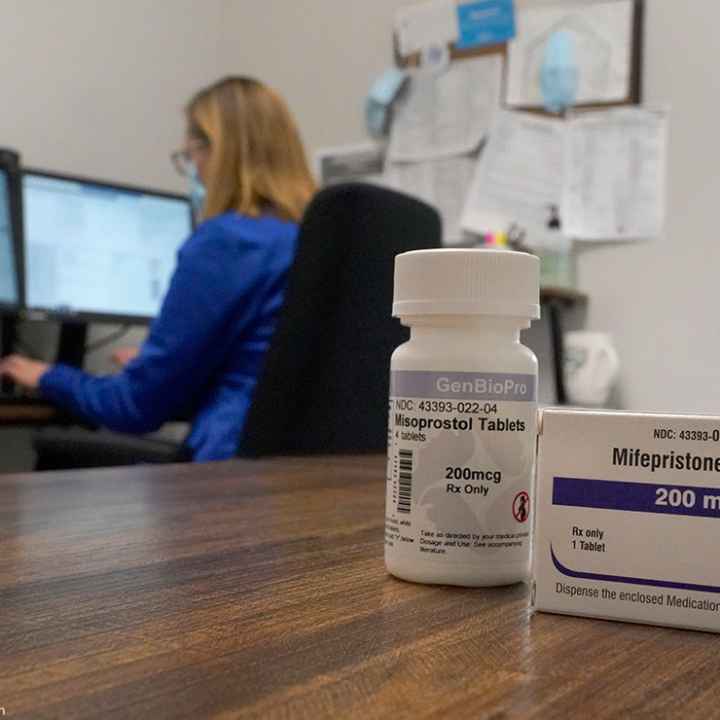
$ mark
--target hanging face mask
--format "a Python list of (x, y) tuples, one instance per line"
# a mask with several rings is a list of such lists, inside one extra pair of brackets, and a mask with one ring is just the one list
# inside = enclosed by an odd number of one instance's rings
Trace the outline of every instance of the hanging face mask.
[(540, 71), (540, 85), (544, 106), (548, 111), (558, 113), (563, 111), (575, 103), (578, 91), (579, 73), (578, 69), (575, 37), (569, 32), (560, 29), (551, 35), (546, 46), (542, 65)]
[(371, 136), (379, 139), (385, 136), (389, 130), (391, 110), (393, 102), (407, 80), (407, 71), (389, 68), (374, 82), (367, 97), (365, 107), (366, 126)]
[(196, 221), (201, 216), (204, 209), (206, 194), (206, 189), (201, 180), (196, 166), (194, 162), (188, 160), (187, 167), (187, 174), (190, 186), (189, 191), (189, 195), (192, 208)]

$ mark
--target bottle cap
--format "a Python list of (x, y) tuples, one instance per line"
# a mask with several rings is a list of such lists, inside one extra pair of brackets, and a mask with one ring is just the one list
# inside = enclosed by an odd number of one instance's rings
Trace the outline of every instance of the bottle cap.
[(531, 319), (540, 317), (539, 294), (539, 259), (531, 254), (505, 250), (473, 249), (435, 249), (406, 252), (395, 257), (395, 269), (393, 315), (397, 317), (417, 315), (452, 315), (463, 314), (505, 316)]

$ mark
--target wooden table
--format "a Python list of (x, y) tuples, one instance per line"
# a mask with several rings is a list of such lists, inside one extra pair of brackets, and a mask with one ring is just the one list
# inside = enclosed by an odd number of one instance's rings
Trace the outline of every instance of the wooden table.
[(388, 577), (383, 568), (384, 462), (381, 458), (339, 458), (226, 463), (201, 467), (175, 466), (0, 477), (0, 705), (11, 718), (357, 718), (602, 718), (717, 717), (720, 713), (720, 637), (706, 634), (547, 615), (530, 616), (525, 586), (479, 590), (412, 585)]
[(0, 399), (0, 426), (6, 425), (15, 426), (41, 426), (63, 422), (63, 416), (54, 405), (40, 401), (19, 399), (10, 401)]

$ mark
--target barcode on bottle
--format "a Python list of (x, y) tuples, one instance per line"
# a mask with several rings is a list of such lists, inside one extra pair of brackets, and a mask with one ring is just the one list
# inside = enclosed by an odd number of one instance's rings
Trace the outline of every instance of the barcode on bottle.
[(399, 465), (399, 487), (398, 494), (397, 511), (403, 513), (411, 513), (413, 468), (413, 451), (405, 449), (398, 449)]

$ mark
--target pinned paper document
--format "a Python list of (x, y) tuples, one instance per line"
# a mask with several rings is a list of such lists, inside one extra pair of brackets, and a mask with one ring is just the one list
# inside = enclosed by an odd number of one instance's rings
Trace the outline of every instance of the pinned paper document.
[(398, 100), (395, 110), (389, 150), (389, 158), (395, 162), (411, 162), (468, 153), (476, 151), (491, 126), (499, 101), (502, 72), (502, 58), (498, 54), (453, 63), (447, 71), (438, 75), (420, 70), (412, 71), (407, 89)]
[(460, 220), (464, 199), (470, 186), (476, 160), (474, 156), (461, 155), (411, 163), (389, 163), (386, 168), (385, 180), (388, 186), (419, 198), (435, 207), (441, 215), (443, 227), (443, 244), (448, 245), (455, 245), (464, 241), (464, 234), (460, 226)]
[(578, 240), (626, 240), (656, 237), (662, 233), (665, 215), (665, 183), (667, 140), (667, 113), (639, 108), (619, 108), (602, 112), (585, 113), (562, 120), (509, 111), (499, 113), (489, 140), (481, 155), (461, 221), (463, 228), (475, 232), (502, 231), (514, 223), (527, 234), (526, 242), (532, 246), (534, 238), (550, 230)]
[(557, 222), (557, 209), (561, 202), (564, 143), (563, 124), (559, 121), (530, 114), (503, 111), (498, 113), (489, 139), (481, 154), (470, 191), (467, 197), (461, 222), (463, 229), (478, 233), (507, 231), (514, 224), (528, 233), (543, 232)]
[(662, 234), (665, 216), (665, 186), (667, 139), (667, 112), (638, 108), (623, 108), (609, 111), (583, 114), (573, 118), (567, 125), (563, 203), (564, 232), (581, 240), (615, 240), (653, 238)]
[(395, 28), (397, 35), (400, 55), (407, 56), (431, 46), (444, 43), (446, 44), (454, 42), (458, 39), (458, 26), (454, 0), (428, 0), (428, 1), (402, 7), (397, 10), (395, 18)]

